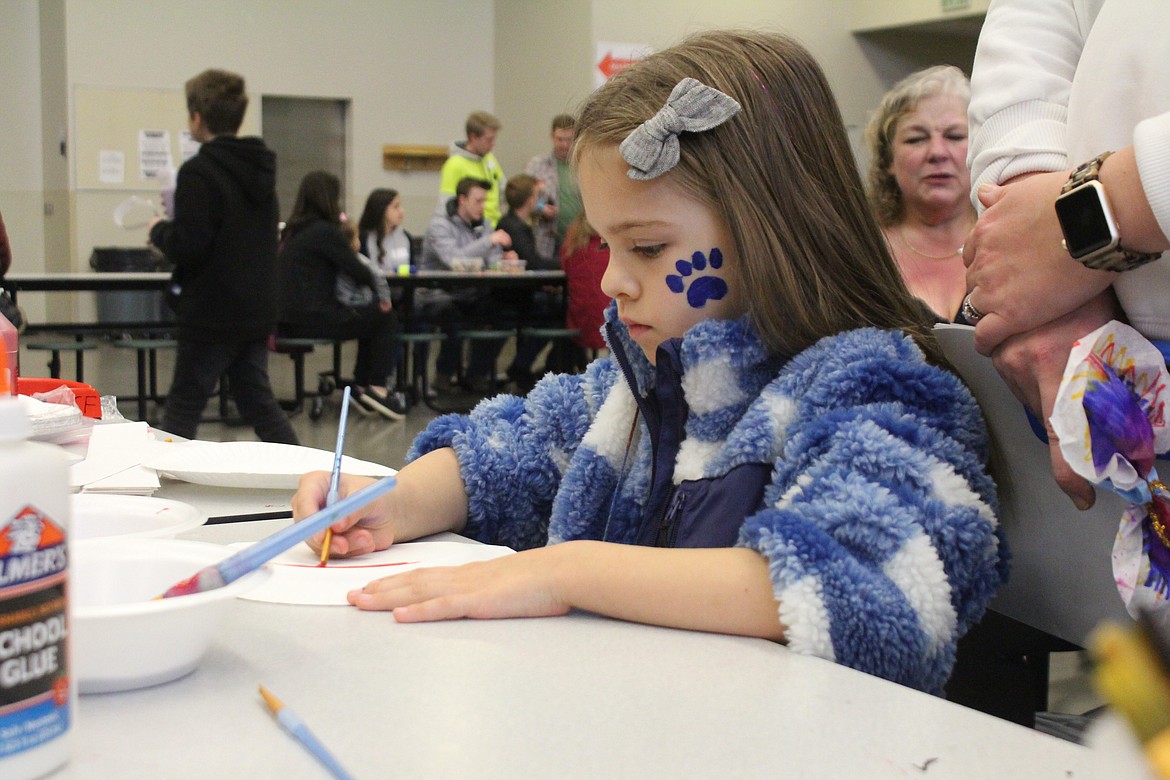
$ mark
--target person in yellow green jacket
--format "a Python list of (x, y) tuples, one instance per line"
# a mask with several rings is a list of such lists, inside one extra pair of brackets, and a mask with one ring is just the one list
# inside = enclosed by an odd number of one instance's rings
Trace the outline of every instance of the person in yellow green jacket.
[(467, 118), (465, 128), (467, 137), (466, 141), (456, 141), (451, 144), (448, 158), (442, 167), (438, 210), (442, 210), (450, 200), (454, 198), (459, 181), (469, 177), (489, 182), (491, 186), (487, 194), (484, 215), (493, 224), (497, 224), (500, 218), (500, 195), (507, 181), (499, 161), (492, 153), (501, 123), (495, 116), (483, 111), (474, 111)]

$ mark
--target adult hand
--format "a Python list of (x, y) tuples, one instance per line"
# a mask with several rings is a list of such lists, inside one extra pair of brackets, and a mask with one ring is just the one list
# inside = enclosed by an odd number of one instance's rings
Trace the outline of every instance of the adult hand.
[[(395, 541), (395, 530), (391, 521), (387, 496), (383, 495), (370, 504), (332, 524), (333, 534), (330, 549), (331, 557), (343, 558), (360, 555), (389, 547)], [(307, 517), (324, 507), (331, 473), (317, 470), (303, 475), (291, 502), (294, 521)], [(374, 482), (371, 478), (341, 474), (338, 486), (338, 496), (343, 498)], [(320, 552), (325, 533), (321, 531), (307, 540), (308, 545), (316, 552)]]
[(510, 235), (505, 231), (501, 229), (498, 229), (491, 234), (491, 243), (503, 247), (510, 247), (512, 243)]
[(1081, 511), (1090, 508), (1095, 500), (1094, 490), (1088, 482), (1073, 472), (1063, 457), (1050, 419), (1071, 348), (1074, 342), (1117, 316), (1117, 303), (1111, 290), (1106, 290), (1078, 309), (1028, 332), (1006, 338), (993, 354), (993, 363), (1015, 396), (1024, 403), (1043, 421), (1047, 432), (1052, 470), (1056, 482)]
[(502, 259), (519, 259), (519, 256), (517, 252), (513, 250), (509, 250), (502, 253)]
[(976, 325), (975, 346), (980, 353), (990, 355), (1009, 337), (1031, 331), (1074, 311), (1106, 289), (1116, 277), (1115, 273), (1088, 269), (1071, 258), (1061, 244), (1063, 236), (1057, 221), (1053, 204), (1068, 174), (1060, 171), (1019, 176), (1003, 186), (985, 185), (979, 191), (980, 200), (987, 208), (966, 240), (963, 255), (968, 268), (967, 281), (971, 305), (983, 315)]
[(391, 311), (393, 305), (391, 300), (378, 300), (378, 309), (383, 313), (387, 313)]
[(148, 246), (153, 246), (151, 235), (153, 228), (157, 223), (163, 220), (163, 218), (156, 215), (150, 221), (147, 227), (145, 244)]
[(351, 591), (347, 597), (350, 603), (364, 610), (393, 610), (396, 621), (416, 622), (466, 618), (532, 617), (562, 615), (568, 612), (571, 606), (558, 589), (555, 574), (559, 565), (559, 545), (521, 552), (488, 561), (471, 563), (455, 567), (440, 567), (421, 569), (372, 581), (360, 590)]

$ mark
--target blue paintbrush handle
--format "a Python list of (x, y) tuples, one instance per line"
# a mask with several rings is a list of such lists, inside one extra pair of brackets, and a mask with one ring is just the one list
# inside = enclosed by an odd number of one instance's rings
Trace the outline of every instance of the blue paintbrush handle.
[(215, 565), (203, 568), (190, 577), (172, 586), (157, 598), (168, 598), (202, 592), (221, 587), (253, 571), (277, 555), (333, 523), (338, 519), (371, 502), (393, 488), (397, 482), (394, 476), (388, 476), (347, 497), (227, 558)]
[(282, 707), (276, 716), (281, 725), (324, 765), (339, 780), (353, 780), (353, 778), (296, 714), (287, 707)]
[(327, 527), (338, 519), (371, 502), (393, 488), (397, 482), (395, 476), (387, 476), (374, 483), (298, 522), (281, 530), (221, 561), (216, 567), (225, 585), (256, 569), (274, 557)]
[(352, 387), (346, 386), (343, 393), (339, 422), (330, 481), (326, 498), (326, 506), (330, 505), (336, 501), (346, 434), (347, 419)]

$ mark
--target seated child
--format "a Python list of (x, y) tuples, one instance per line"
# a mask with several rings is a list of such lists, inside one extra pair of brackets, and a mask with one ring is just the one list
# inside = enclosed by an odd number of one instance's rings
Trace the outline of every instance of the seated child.
[[(397, 621), (563, 615), (574, 608), (642, 623), (764, 638), (927, 691), (940, 692), (953, 666), (956, 641), (980, 616), (1006, 575), (1006, 550), (997, 524), (986, 433), (976, 401), (957, 377), (944, 369), (924, 311), (908, 293), (868, 207), (834, 97), (812, 55), (787, 36), (746, 32), (705, 32), (629, 67), (591, 95), (580, 114), (574, 160), (587, 217), (610, 249), (601, 287), (612, 299), (605, 332), (610, 352), (579, 375), (546, 375), (525, 399), (505, 395), (483, 402), (469, 415), (439, 417), (417, 438), (394, 491), (333, 525), (332, 555), (353, 556), (445, 530), (522, 550), (514, 555), (458, 567), (424, 569), (373, 581), (348, 597), (361, 610), (392, 610)], [(329, 474), (306, 474), (292, 503), (297, 518), (324, 506)], [(345, 476), (343, 496), (369, 480)]]
[(391, 292), (381, 269), (375, 262), (361, 252), (361, 241), (357, 230), (351, 222), (346, 221), (340, 224), (341, 231), (353, 249), (359, 261), (370, 270), (373, 281), (373, 287), (368, 281), (355, 278), (343, 270), (338, 270), (334, 291), (336, 299), (345, 307), (354, 308), (370, 306), (377, 302), (385, 312), (391, 308)]

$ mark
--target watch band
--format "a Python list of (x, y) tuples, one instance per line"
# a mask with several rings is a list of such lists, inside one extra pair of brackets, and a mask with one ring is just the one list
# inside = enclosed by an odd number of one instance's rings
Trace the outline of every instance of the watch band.
[[(1111, 250), (1085, 257), (1077, 258), (1080, 263), (1092, 269), (1122, 272), (1140, 267), (1159, 258), (1162, 253), (1143, 253), (1127, 250), (1119, 245)], [(1100, 169), (1103, 163), (1114, 152), (1106, 151), (1075, 168), (1061, 189), (1061, 196), (1091, 181), (1099, 180)]]

